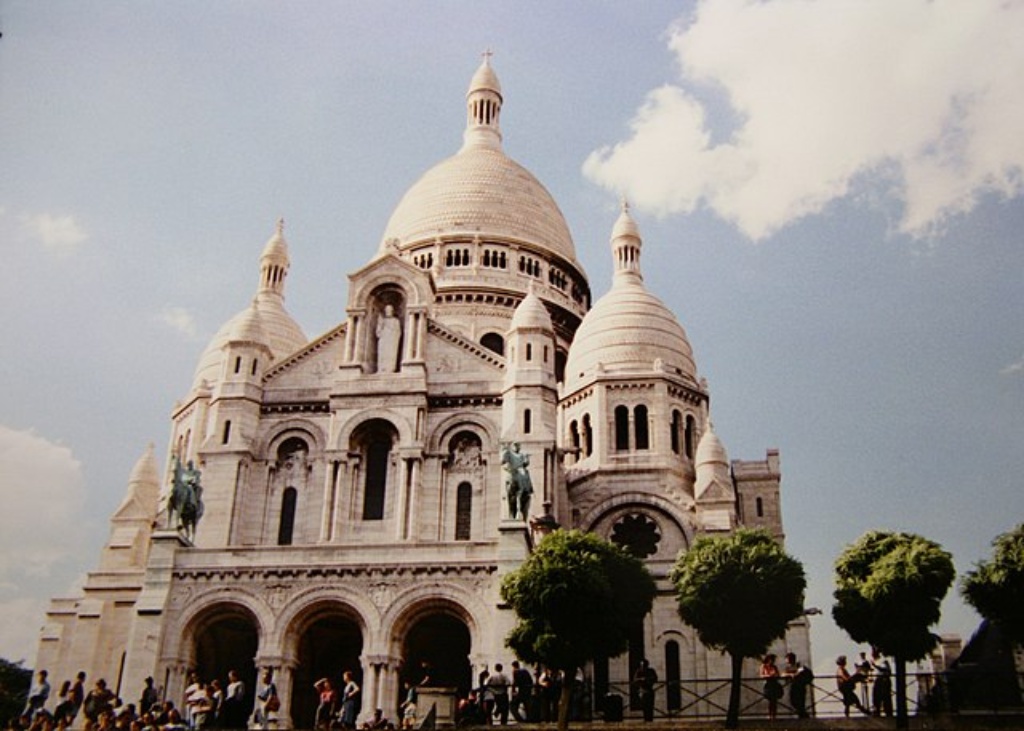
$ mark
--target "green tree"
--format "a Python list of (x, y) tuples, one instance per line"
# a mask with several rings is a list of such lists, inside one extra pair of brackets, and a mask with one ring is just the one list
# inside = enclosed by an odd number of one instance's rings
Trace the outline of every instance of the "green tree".
[(804, 571), (800, 562), (787, 554), (778, 542), (766, 531), (743, 529), (725, 537), (702, 537), (695, 541), (691, 549), (680, 554), (670, 575), (676, 587), (679, 613), (683, 621), (695, 628), (702, 643), (730, 655), (732, 678), (726, 726), (734, 729), (738, 725), (743, 658), (761, 656), (775, 639), (783, 636), (790, 622), (802, 615), (806, 582)]
[[(563, 672), (566, 679), (574, 678), (577, 670), (594, 658), (615, 656), (626, 650), (630, 633), (650, 611), (656, 591), (655, 582), (641, 561), (621, 548), (592, 534), (575, 531), (557, 530), (545, 537), (518, 570), (504, 576), (500, 594), (516, 613), (518, 622), (505, 641), (522, 661), (542, 664)], [(567, 728), (571, 683), (564, 682), (558, 709), (558, 728), (563, 731)]]
[(32, 671), (23, 667), (21, 662), (15, 663), (0, 658), (0, 723), (5, 723), (10, 720), (17, 718), (25, 706), (32, 679)]
[(864, 535), (844, 550), (835, 563), (835, 603), (832, 610), (833, 619), (855, 642), (868, 644), (895, 659), (897, 728), (906, 728), (908, 724), (906, 694), (906, 663), (924, 658), (935, 645), (938, 638), (929, 629), (940, 619), (940, 606), (956, 575), (951, 556), (936, 543), (915, 534), (874, 531)]
[(962, 597), (984, 617), (998, 624), (1009, 639), (1016, 644), (1024, 644), (1024, 524), (1020, 524), (1012, 531), (998, 536), (993, 542), (993, 554), (991, 560), (980, 562), (963, 577), (961, 584)]

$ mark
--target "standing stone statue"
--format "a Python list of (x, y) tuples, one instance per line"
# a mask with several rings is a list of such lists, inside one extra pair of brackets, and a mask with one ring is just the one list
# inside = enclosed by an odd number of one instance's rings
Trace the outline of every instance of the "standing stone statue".
[(529, 508), (533, 492), (532, 481), (528, 471), (529, 459), (528, 455), (520, 451), (520, 444), (516, 442), (510, 445), (506, 444), (503, 448), (502, 455), (502, 464), (505, 471), (505, 486), (510, 518), (526, 520), (528, 516)]
[(387, 304), (376, 325), (377, 349), (377, 373), (393, 373), (398, 371), (399, 344), (401, 337), (401, 324), (399, 318), (395, 316), (393, 305)]

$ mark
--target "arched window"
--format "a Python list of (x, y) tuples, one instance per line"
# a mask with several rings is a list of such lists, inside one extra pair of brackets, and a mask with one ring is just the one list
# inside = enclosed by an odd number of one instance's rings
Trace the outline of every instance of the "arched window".
[(463, 482), (458, 485), (457, 489), (455, 523), (455, 540), (460, 541), (468, 541), (471, 537), (472, 503), (472, 486), (467, 482)]
[(685, 441), (685, 453), (688, 458), (692, 460), (694, 458), (696, 431), (696, 425), (694, 417), (691, 415), (686, 416)]
[(353, 436), (354, 448), (363, 456), (364, 483), (362, 516), (364, 520), (380, 520), (384, 518), (392, 449), (397, 440), (397, 433), (391, 424), (381, 419), (374, 419), (362, 425)]
[(500, 355), (504, 355), (505, 347), (504, 339), (500, 334), (494, 333), (487, 333), (481, 337), (480, 342), (482, 346)]
[(227, 419), (224, 423), (222, 435), (222, 444), (226, 446), (229, 442), (231, 431), (231, 421)]
[(615, 449), (618, 451), (625, 451), (629, 449), (629, 411), (628, 407), (621, 405), (614, 409), (615, 437)]
[(672, 419), (670, 429), (671, 449), (674, 454), (680, 454), (680, 439), (682, 428), (682, 418), (681, 413), (677, 410), (673, 410)]
[(238, 374), (240, 372), (242, 360), (241, 356), (237, 356), (235, 360), (234, 369), (234, 373)]
[(634, 408), (635, 449), (640, 450), (647, 450), (649, 447), (649, 436), (648, 411), (646, 405), (639, 405)]
[(526, 347), (526, 354), (525, 352), (526, 361), (532, 361), (532, 344), (527, 342)]
[(525, 409), (524, 412), (523, 430), (525, 434), (531, 433), (532, 427), (532, 413), (530, 409)]
[(757, 497), (755, 502), (756, 510), (756, 515), (759, 519), (764, 517), (764, 508), (763, 501), (762, 497)]
[(682, 706), (680, 685), (681, 677), (681, 669), (679, 644), (674, 640), (669, 640), (665, 645), (666, 703), (669, 711), (679, 710)]
[(570, 424), (570, 440), (572, 448), (576, 450), (578, 455), (581, 446), (579, 429), (578, 424), (574, 419)]
[(583, 417), (583, 449), (586, 456), (591, 456), (593, 452), (593, 431), (591, 421), (589, 414), (585, 414)]
[(279, 525), (278, 538), (277, 545), (291, 545), (293, 541), (293, 537), (297, 498), (297, 490), (293, 487), (288, 487), (283, 492)]

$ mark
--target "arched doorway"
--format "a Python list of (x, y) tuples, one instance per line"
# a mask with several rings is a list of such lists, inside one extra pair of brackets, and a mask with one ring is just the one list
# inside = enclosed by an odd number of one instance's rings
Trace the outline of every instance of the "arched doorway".
[(297, 664), (294, 670), (290, 713), (294, 728), (306, 729), (313, 728), (318, 697), (313, 685), (320, 678), (329, 678), (341, 694), (343, 672), (352, 671), (355, 680), (362, 688), (363, 682), (360, 658), (363, 648), (363, 635), (357, 616), (344, 605), (330, 604), (319, 607), (306, 616), (297, 633)]
[(254, 662), (259, 642), (257, 620), (247, 609), (235, 604), (226, 603), (212, 606), (200, 615), (194, 633), (194, 668), (205, 683), (218, 678), (223, 688), (227, 687), (229, 671), (235, 670), (244, 684), (246, 694), (242, 706), (246, 713), (253, 707), (257, 676), (257, 669)]
[(460, 695), (466, 695), (472, 686), (472, 671), (469, 659), (471, 648), (470, 632), (463, 620), (451, 611), (443, 608), (436, 608), (419, 615), (410, 625), (403, 643), (404, 670), (402, 679), (417, 683), (422, 680), (424, 662), (429, 669), (432, 685), (456, 687)]

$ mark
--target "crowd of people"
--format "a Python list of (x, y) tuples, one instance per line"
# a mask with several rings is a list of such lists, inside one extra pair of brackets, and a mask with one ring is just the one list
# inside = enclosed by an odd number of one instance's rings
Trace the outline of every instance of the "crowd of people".
[(138, 702), (127, 702), (112, 691), (104, 678), (97, 679), (92, 688), (86, 691), (86, 672), (79, 672), (74, 681), (68, 680), (62, 683), (52, 708), (48, 709), (51, 692), (47, 671), (40, 669), (30, 689), (25, 709), (19, 717), (11, 720), (7, 727), (8, 731), (62, 731), (73, 726), (88, 731), (201, 731), (208, 728), (247, 729), (249, 713), (245, 703), (245, 686), (235, 671), (230, 671), (224, 685), (216, 679), (204, 683), (195, 672), (190, 674), (180, 707), (172, 700), (162, 698), (151, 677), (146, 677)]

